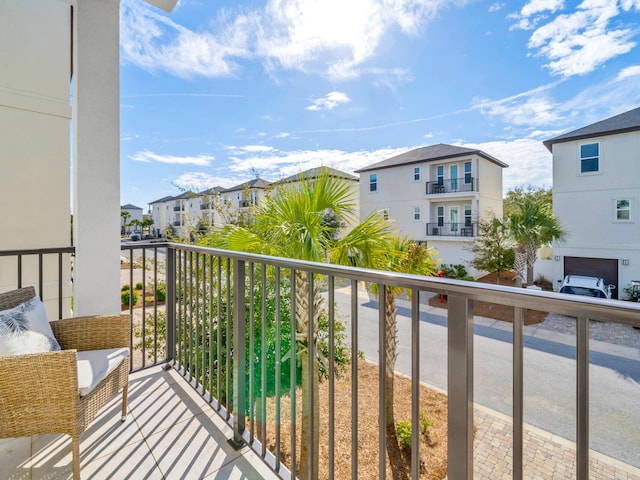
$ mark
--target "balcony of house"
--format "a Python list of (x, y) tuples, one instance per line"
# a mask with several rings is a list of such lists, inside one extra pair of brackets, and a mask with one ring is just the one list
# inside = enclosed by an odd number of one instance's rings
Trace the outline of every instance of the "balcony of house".
[[(121, 246), (130, 268), (122, 270), (122, 284), (139, 293), (140, 301), (123, 309), (131, 320), (128, 420), (121, 424), (117, 397), (102, 410), (80, 439), (81, 478), (393, 478), (400, 468), (405, 478), (491, 479), (498, 478), (640, 478), (639, 441), (635, 428), (640, 416), (618, 383), (616, 394), (598, 384), (604, 368), (613, 364), (612, 352), (590, 356), (590, 330), (595, 320), (616, 327), (640, 326), (640, 305), (629, 302), (581, 298), (547, 292), (291, 260), (170, 243), (143, 243)], [(68, 478), (71, 467), (70, 442), (66, 435), (50, 435), (0, 441), (0, 478)], [(574, 325), (573, 346), (551, 345), (551, 362), (540, 365), (540, 345), (552, 337), (540, 335), (532, 345), (537, 326), (525, 326), (526, 312), (543, 306), (545, 311), (564, 316)], [(411, 292), (409, 300), (398, 297), (396, 379), (395, 410), (388, 411), (386, 382), (390, 297), (386, 294), (392, 286)], [(68, 254), (52, 250), (0, 252), (6, 272), (13, 270), (18, 288), (28, 276), (26, 265), (50, 265), (47, 261), (26, 262), (26, 257)], [(513, 307), (513, 321), (500, 326), (474, 315), (474, 302), (482, 301)], [(623, 388), (637, 389), (640, 372), (637, 358), (619, 367), (628, 380)], [(566, 434), (529, 423), (536, 408), (552, 426), (572, 426)], [(406, 426), (401, 448), (387, 426), (390, 415)], [(57, 260), (60, 283), (71, 281), (70, 261)], [(39, 295), (49, 298), (62, 288), (35, 281)], [(487, 407), (484, 384), (507, 408)], [(429, 306), (429, 297), (446, 294), (446, 309)], [(498, 355), (500, 372), (486, 366), (487, 357)], [(368, 297), (365, 284), (377, 286), (377, 298)], [(567, 387), (569, 398), (556, 394), (556, 388)]]
[(433, 181), (426, 182), (426, 195), (435, 195), (477, 191), (477, 179), (473, 177), (468, 176), (463, 178), (447, 179), (440, 179)]
[(200, 210), (209, 210), (213, 208), (211, 204), (209, 203), (201, 203), (200, 206)]
[(174, 212), (178, 212), (183, 211), (185, 210), (184, 205), (180, 205), (178, 206), (174, 206), (173, 209)]
[(180, 220), (176, 220), (172, 222), (172, 225), (178, 227), (182, 225), (182, 222)]
[(454, 223), (435, 222), (426, 224), (426, 236), (436, 236), (440, 237), (444, 236), (449, 237), (474, 237), (478, 235), (478, 227), (477, 223)]

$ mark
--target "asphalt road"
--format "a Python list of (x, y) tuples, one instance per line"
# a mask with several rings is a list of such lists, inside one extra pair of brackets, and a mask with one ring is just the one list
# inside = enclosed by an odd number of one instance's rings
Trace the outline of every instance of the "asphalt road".
[[(640, 360), (592, 350), (590, 356), (590, 445), (593, 450), (640, 468), (640, 374)], [(575, 347), (557, 340), (524, 336), (524, 399), (525, 423), (575, 442), (576, 378)], [(474, 342), (474, 402), (508, 415), (512, 414), (512, 347), (511, 332), (476, 324)], [(429, 306), (421, 304), (420, 351), (421, 381), (446, 391), (447, 385), (447, 333), (445, 317), (428, 313)], [(365, 296), (359, 296), (359, 348), (367, 359), (378, 362), (378, 303)], [(395, 370), (407, 375), (411, 374), (409, 302), (399, 300), (398, 306), (399, 355)], [(335, 291), (339, 319), (349, 327), (350, 321), (350, 299), (349, 288)]]

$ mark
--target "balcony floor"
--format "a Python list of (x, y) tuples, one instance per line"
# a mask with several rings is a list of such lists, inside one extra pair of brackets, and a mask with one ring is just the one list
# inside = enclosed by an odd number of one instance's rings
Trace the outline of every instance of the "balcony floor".
[[(120, 398), (114, 398), (100, 413), (82, 436), (80, 448), (82, 478), (108, 479), (274, 479), (278, 478), (248, 447), (236, 452), (227, 442), (233, 432), (175, 371), (165, 372), (158, 366), (131, 375), (129, 385), (129, 412), (126, 422), (120, 422)], [(71, 440), (67, 435), (45, 435), (15, 439), (0, 439), (0, 478), (11, 480), (43, 479), (52, 480), (71, 478)]]

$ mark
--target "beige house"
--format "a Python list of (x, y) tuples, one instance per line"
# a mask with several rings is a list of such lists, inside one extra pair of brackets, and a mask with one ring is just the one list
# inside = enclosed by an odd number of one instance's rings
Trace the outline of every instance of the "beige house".
[(558, 280), (569, 274), (594, 276), (603, 278), (607, 284), (617, 285), (612, 297), (625, 297), (624, 288), (629, 286), (632, 280), (640, 280), (640, 193), (640, 107), (548, 140), (543, 143), (553, 153), (553, 211), (560, 219), (567, 233), (565, 241), (554, 243), (554, 284), (558, 286)]
[[(502, 170), (507, 164), (479, 150), (443, 144), (433, 146), (421, 147), (363, 168), (357, 171), (360, 175), (360, 208), (361, 218), (376, 210), (394, 220), (400, 234), (434, 247), (438, 251), (442, 263), (455, 264), (466, 264), (471, 258), (469, 251), (465, 249), (478, 233), (477, 220), (490, 212), (502, 217)], [(478, 273), (469, 268), (471, 275)]]

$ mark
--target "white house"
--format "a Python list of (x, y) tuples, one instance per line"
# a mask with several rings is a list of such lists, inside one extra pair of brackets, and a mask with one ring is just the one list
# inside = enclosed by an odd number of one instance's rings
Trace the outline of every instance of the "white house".
[[(129, 225), (135, 220), (142, 223), (144, 217), (142, 208), (131, 204), (125, 204), (127, 205), (121, 206), (121, 234), (129, 233), (133, 230)], [(128, 213), (128, 217), (122, 216), (123, 211)]]
[(566, 241), (554, 243), (554, 284), (568, 274), (578, 274), (602, 277), (607, 283), (616, 285), (613, 296), (625, 297), (624, 289), (633, 280), (640, 280), (640, 138), (640, 107), (553, 138), (543, 142), (553, 155), (553, 209), (567, 231)]
[[(360, 174), (360, 213), (361, 219), (373, 211), (380, 211), (395, 221), (400, 234), (435, 247), (442, 263), (465, 264), (471, 259), (471, 253), (466, 248), (477, 234), (477, 220), (492, 212), (497, 216), (502, 217), (502, 170), (507, 164), (479, 150), (444, 144), (421, 147), (355, 171)], [(469, 268), (472, 276), (478, 273)]]
[(236, 220), (249, 212), (249, 208), (259, 204), (266, 195), (271, 182), (260, 178), (257, 178), (220, 191), (220, 195), (222, 216), (222, 222), (227, 223)]

